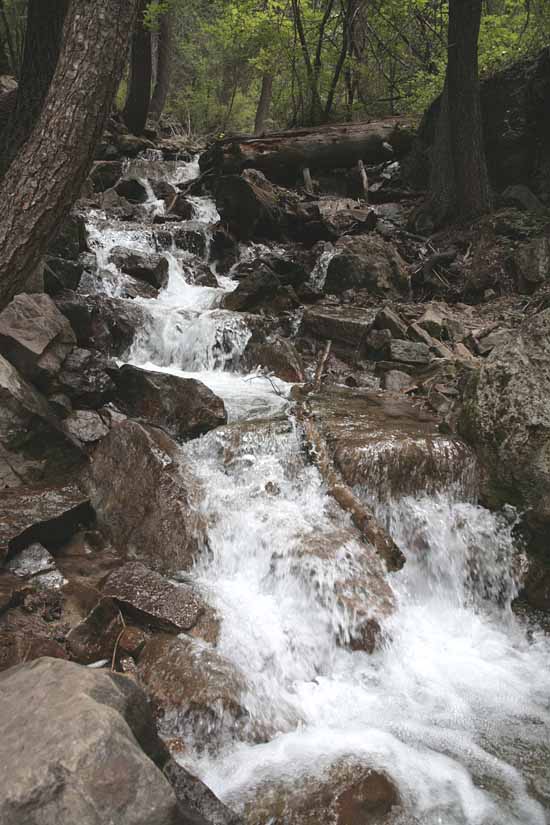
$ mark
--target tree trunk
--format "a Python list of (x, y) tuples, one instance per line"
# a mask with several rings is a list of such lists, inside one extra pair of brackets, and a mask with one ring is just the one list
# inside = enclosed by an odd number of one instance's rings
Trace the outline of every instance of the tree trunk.
[(80, 192), (91, 165), (96, 144), (100, 138), (121, 77), (127, 54), (128, 38), (135, 20), (136, 0), (71, 0), (63, 32), (63, 45), (54, 76), (40, 116), (30, 136), (11, 165), (0, 187), (0, 307), (4, 306), (23, 286), (42, 258), (49, 244)]
[(151, 94), (152, 62), (151, 31), (144, 26), (144, 14), (149, 0), (139, 0), (138, 16), (136, 22), (135, 28), (132, 35), (130, 65), (127, 96), (123, 114), (124, 120), (130, 132), (136, 135), (142, 134), (146, 125), (149, 109)]
[(478, 41), (481, 13), (481, 0), (449, 0), (448, 59), (445, 86), (441, 101), (432, 166), (432, 179), (433, 211), (436, 224), (454, 216), (460, 219), (470, 219), (490, 210), (492, 201), (483, 143), (478, 68)]
[(159, 34), (157, 48), (156, 78), (149, 111), (151, 116), (156, 120), (160, 118), (164, 109), (170, 86), (173, 51), (173, 15), (170, 10), (160, 18)]
[(312, 171), (340, 168), (352, 168), (361, 160), (367, 163), (378, 163), (392, 157), (384, 143), (392, 145), (395, 159), (401, 157), (411, 148), (413, 137), (412, 122), (403, 117), (376, 121), (274, 132), (263, 138), (251, 138), (247, 136), (235, 136), (213, 143), (200, 159), (201, 170), (212, 169), (221, 174), (238, 174), (246, 168), (255, 168), (263, 172), (274, 182), (291, 186), (306, 166)]
[(22, 64), (14, 111), (3, 134), (0, 155), (0, 179), (5, 174), (10, 164), (22, 145), (28, 138), (39, 116), (58, 62), (64, 21), (68, 5), (68, 0), (29, 0)]
[(267, 73), (264, 73), (262, 79), (262, 87), (255, 118), (254, 134), (259, 135), (263, 133), (265, 129), (265, 123), (269, 114), (272, 96), (273, 76)]

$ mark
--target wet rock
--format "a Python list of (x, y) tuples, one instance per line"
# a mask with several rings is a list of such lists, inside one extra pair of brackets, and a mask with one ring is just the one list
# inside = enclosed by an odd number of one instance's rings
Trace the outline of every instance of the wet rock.
[(122, 271), (159, 289), (165, 287), (168, 282), (168, 271), (169, 267), (167, 259), (161, 255), (156, 253), (150, 253), (138, 252), (125, 247), (114, 247), (111, 251), (110, 256), (110, 260)]
[(383, 383), (384, 389), (391, 392), (400, 393), (412, 385), (411, 377), (407, 373), (397, 370), (389, 370), (384, 376)]
[(81, 524), (89, 523), (93, 517), (88, 497), (82, 493), (73, 482), (62, 485), (53, 486), (22, 487), (4, 490), (0, 502), (0, 559), (10, 556), (36, 542), (50, 548), (68, 540)]
[(223, 401), (211, 391), (208, 387), (198, 380), (144, 370), (130, 365), (126, 365), (112, 373), (117, 389), (116, 397), (119, 406), (127, 414), (151, 424), (164, 427), (177, 438), (189, 438), (203, 434), (227, 421), (227, 415)]
[(335, 463), (347, 484), (366, 495), (368, 501), (386, 501), (406, 495), (435, 494), (453, 488), (468, 496), (476, 491), (476, 466), (472, 452), (461, 438), (440, 434), (438, 427), (438, 419), (404, 396), (397, 398), (381, 392), (339, 388), (325, 388), (322, 394), (310, 395), (309, 399), (314, 416), (328, 444)]
[(251, 371), (257, 367), (263, 368), (280, 379), (290, 382), (301, 382), (304, 378), (304, 370), (302, 360), (294, 345), (288, 340), (278, 336), (264, 336), (260, 333), (252, 336), (243, 353), (241, 363), (244, 368)]
[(325, 292), (337, 294), (352, 288), (366, 289), (378, 296), (397, 295), (409, 296), (410, 291), (410, 277), (405, 263), (393, 245), (374, 235), (364, 235), (360, 236), (341, 238), (336, 244), (336, 253), (328, 265), (325, 287)]
[(169, 228), (157, 229), (154, 232), (154, 238), (157, 248), (162, 250), (171, 251), (175, 249), (183, 250), (204, 258), (206, 254), (206, 240), (203, 224), (187, 222), (185, 225), (174, 225)]
[(70, 321), (76, 335), (78, 345), (83, 348), (98, 350), (106, 355), (117, 357), (125, 353), (133, 341), (136, 331), (142, 328), (148, 315), (145, 307), (131, 301), (99, 295), (80, 295), (68, 292), (59, 296), (56, 300), (57, 305)]
[(484, 497), (491, 506), (497, 507), (509, 502), (526, 511), (527, 520), (545, 548), (550, 524), (550, 309), (529, 318), (509, 340), (498, 345), (471, 376), (467, 385), (460, 423), (461, 431), (476, 448), (482, 460)]
[(179, 801), (194, 812), (198, 812), (203, 817), (212, 825), (241, 825), (242, 821), (240, 817), (221, 802), (206, 785), (180, 766), (175, 760), (171, 759), (164, 768), (164, 774), (168, 779)]
[(73, 410), (66, 418), (64, 422), (66, 428), (69, 433), (83, 443), (93, 443), (98, 441), (105, 437), (109, 431), (109, 426), (103, 419), (99, 413), (91, 410)]
[(431, 357), (429, 348), (426, 344), (407, 341), (395, 340), (389, 341), (388, 352), (388, 356), (390, 360), (397, 362), (402, 362), (406, 364), (421, 365), (427, 364), (431, 361)]
[(43, 478), (59, 477), (82, 462), (83, 456), (79, 445), (64, 429), (52, 406), (38, 391), (24, 380), (10, 363), (0, 355), (0, 488), (15, 487), (39, 481)]
[(57, 569), (53, 556), (40, 543), (35, 543), (18, 552), (7, 562), (6, 567), (17, 576), (26, 579), (32, 579), (32, 583), (40, 587), (51, 588), (61, 587), (64, 583), (63, 577)]
[(0, 352), (29, 380), (43, 387), (48, 385), (59, 370), (65, 358), (76, 342), (75, 335), (69, 322), (61, 313), (50, 297), (44, 294), (21, 294), (16, 296), (0, 314)]
[(70, 289), (74, 290), (78, 288), (83, 272), (83, 267), (81, 261), (67, 260), (62, 258), (49, 256), (45, 259), (44, 274), (44, 291), (50, 295), (55, 295), (66, 289)]
[(214, 747), (223, 736), (243, 731), (248, 718), (241, 699), (245, 689), (245, 680), (232, 664), (207, 645), (189, 637), (160, 636), (150, 640), (141, 654), (138, 665), (139, 680), (144, 686), (160, 719), (160, 730), (163, 735), (181, 735), (192, 737), (197, 749)]
[(195, 214), (195, 209), (191, 201), (190, 202), (183, 193), (178, 193), (169, 205), (170, 212), (176, 215), (183, 220), (192, 220)]
[[(0, 615), (0, 671), (4, 671), (17, 665), (47, 656), (57, 659), (67, 659), (68, 655), (64, 647), (52, 637), (54, 632), (49, 624), (41, 617), (19, 607), (15, 607)], [(0, 817), (2, 806), (0, 800)]]
[(171, 184), (163, 180), (151, 180), (151, 186), (156, 198), (164, 201), (167, 208), (169, 208), (174, 199), (178, 194), (178, 190)]
[(71, 630), (67, 636), (67, 645), (73, 659), (82, 664), (88, 664), (105, 659), (111, 660), (118, 639), (124, 627), (119, 609), (112, 599), (102, 598), (83, 621)]
[(197, 509), (199, 485), (184, 461), (178, 447), (165, 433), (128, 420), (114, 427), (95, 451), (86, 484), (98, 520), (113, 543), (131, 558), (141, 561), (162, 574), (190, 568), (205, 543), (204, 523)]
[(118, 195), (124, 198), (131, 203), (136, 204), (140, 204), (145, 203), (148, 199), (147, 189), (142, 182), (136, 179), (123, 179), (116, 185), (115, 190)]
[(260, 171), (249, 169), (241, 175), (223, 175), (216, 182), (214, 194), (217, 208), (224, 224), (226, 224), (230, 232), (241, 241), (248, 241), (255, 237), (261, 238), (280, 239), (287, 229), (288, 219), (279, 196), (279, 189), (269, 182)]
[(541, 610), (550, 611), (550, 566), (539, 562), (532, 563), (525, 582), (525, 595), (530, 606), (536, 609)]
[(76, 347), (67, 357), (57, 378), (57, 384), (60, 390), (67, 395), (76, 406), (95, 409), (105, 403), (114, 393), (115, 385), (107, 370), (107, 360), (100, 352)]
[(0, 678), (2, 697), (1, 715), (3, 735), (0, 744), (0, 761), (10, 766), (10, 782), (4, 783), (0, 797), (0, 819), (4, 825), (48, 825), (54, 821), (57, 825), (95, 825), (99, 822), (115, 822), (119, 825), (174, 825), (182, 821), (181, 811), (170, 783), (161, 770), (167, 758), (156, 734), (146, 698), (141, 689), (129, 679), (118, 675), (82, 667), (77, 664), (46, 658), (6, 672)]
[(177, 585), (138, 562), (132, 562), (113, 572), (106, 581), (103, 590), (104, 595), (113, 599), (129, 615), (140, 621), (167, 631), (180, 632), (189, 631), (197, 622), (201, 614), (205, 611), (206, 605), (194, 588), (185, 584)]
[(94, 163), (90, 176), (94, 192), (102, 192), (110, 188), (115, 187), (122, 176), (123, 172), (123, 161), (109, 161), (105, 160)]
[(529, 293), (550, 279), (550, 237), (541, 237), (533, 240), (518, 249), (514, 257), (514, 263), (517, 274), (518, 288), (522, 291)]
[[(279, 296), (284, 293), (284, 289), (278, 277), (267, 266), (262, 270), (255, 272), (240, 280), (236, 289), (224, 297), (224, 308), (233, 311), (254, 311), (272, 305)], [(296, 305), (300, 304), (296, 296)]]
[(268, 821), (283, 822), (287, 825), (314, 825), (321, 822), (330, 822), (336, 825), (369, 825), (382, 822), (395, 804), (399, 804), (399, 794), (394, 784), (388, 776), (356, 761), (342, 759), (323, 773), (320, 768), (296, 766), (294, 777), (274, 777), (268, 782), (257, 783), (248, 795), (244, 792), (245, 799), (243, 815), (247, 825), (261, 825)]
[(373, 309), (338, 304), (333, 302), (326, 301), (307, 308), (304, 313), (299, 334), (323, 341), (332, 340), (334, 351), (343, 358), (355, 358), (361, 354), (365, 339), (372, 327), (376, 313)]
[(131, 657), (137, 659), (143, 648), (151, 636), (141, 628), (129, 626), (125, 626), (118, 639), (118, 650), (121, 655), (126, 655)]
[(179, 264), (183, 272), (186, 282), (192, 285), (216, 288), (219, 286), (216, 276), (210, 267), (206, 262), (195, 256), (187, 258), (180, 259)]
[(210, 250), (212, 260), (216, 262), (219, 272), (226, 274), (238, 259), (239, 253), (239, 246), (236, 240), (226, 228), (218, 224), (213, 233)]
[(86, 249), (85, 230), (85, 222), (82, 216), (73, 213), (67, 217), (60, 227), (56, 237), (50, 244), (48, 248), (48, 254), (60, 258), (67, 260), (77, 260), (80, 253)]

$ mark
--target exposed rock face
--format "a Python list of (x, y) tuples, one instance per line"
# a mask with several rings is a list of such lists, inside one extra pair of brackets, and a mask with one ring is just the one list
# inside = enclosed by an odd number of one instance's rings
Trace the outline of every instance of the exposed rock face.
[(325, 775), (317, 775), (312, 771), (300, 772), (297, 779), (276, 779), (256, 787), (245, 804), (243, 815), (247, 825), (261, 825), (269, 819), (291, 825), (316, 825), (321, 822), (330, 822), (336, 825), (367, 825), (385, 822), (386, 816), (394, 805), (399, 803), (399, 796), (394, 784), (386, 775), (358, 763), (343, 760), (331, 767)]
[(224, 308), (233, 311), (267, 311), (275, 313), (289, 309), (297, 308), (300, 303), (296, 294), (291, 286), (284, 286), (278, 276), (269, 267), (264, 267), (259, 271), (250, 274), (239, 282), (237, 289), (225, 296), (224, 301)]
[(114, 247), (111, 252), (110, 257), (111, 261), (123, 272), (145, 282), (158, 289), (165, 287), (168, 282), (168, 260), (160, 254), (132, 251), (125, 247)]
[(113, 428), (94, 453), (86, 485), (98, 518), (115, 545), (129, 557), (143, 562), (160, 573), (170, 573), (189, 568), (204, 544), (204, 525), (197, 509), (198, 483), (184, 463), (176, 444), (163, 432), (129, 421), (125, 421)]
[(138, 670), (139, 679), (144, 684), (157, 712), (162, 717), (161, 732), (168, 734), (182, 734), (192, 737), (197, 748), (217, 747), (218, 738), (243, 730), (248, 720), (247, 714), (242, 704), (242, 696), (246, 688), (244, 679), (234, 666), (209, 646), (189, 637), (160, 636), (153, 639), (146, 645), (139, 659)]
[(304, 374), (302, 360), (296, 349), (290, 340), (277, 336), (270, 336), (266, 337), (258, 332), (253, 334), (243, 353), (241, 364), (247, 369), (253, 369), (259, 366), (283, 380), (290, 382), (298, 382), (303, 381)]
[(95, 192), (102, 192), (110, 188), (115, 186), (122, 176), (123, 170), (123, 163), (120, 161), (100, 161), (95, 163), (90, 174), (90, 178)]
[(170, 251), (175, 247), (181, 250), (187, 251), (200, 257), (204, 257), (206, 252), (206, 239), (203, 229), (203, 225), (199, 223), (186, 222), (185, 224), (174, 224), (169, 228), (156, 229), (154, 233), (154, 238), (158, 248)]
[(550, 237), (541, 237), (531, 241), (517, 250), (514, 261), (520, 290), (528, 293), (532, 292), (550, 279)]
[(118, 356), (124, 353), (132, 343), (136, 331), (144, 325), (147, 312), (140, 304), (118, 298), (112, 298), (102, 295), (79, 295), (69, 292), (64, 292), (56, 300), (57, 305), (70, 321), (75, 333), (79, 347), (98, 350), (105, 355)]
[(0, 757), (2, 764), (9, 765), (9, 782), (4, 782), (0, 791), (0, 819), (4, 825), (75, 825), (97, 825), (108, 822), (124, 825), (177, 825), (188, 820), (182, 817), (174, 791), (160, 768), (166, 757), (156, 735), (145, 695), (138, 686), (125, 677), (87, 669), (75, 664), (51, 659), (41, 659), (6, 672), (0, 676), (2, 731)]
[(95, 409), (105, 403), (112, 396), (115, 389), (115, 385), (106, 368), (107, 364), (105, 357), (99, 352), (75, 347), (65, 360), (62, 368), (57, 377), (57, 385), (61, 391), (68, 395), (72, 402), (78, 407)]
[(115, 189), (118, 195), (126, 199), (131, 203), (140, 204), (146, 202), (148, 198), (146, 186), (140, 181), (133, 178), (120, 180)]
[(550, 528), (550, 370), (550, 309), (529, 318), (510, 341), (496, 346), (477, 372), (473, 374), (467, 388), (461, 420), (461, 429), (465, 436), (478, 450), (485, 473), (483, 488), (485, 498), (491, 506), (499, 506), (507, 502), (526, 510), (529, 525), (538, 532), (543, 544)]
[[(63, 646), (53, 638), (51, 625), (40, 616), (16, 606), (0, 616), (0, 671), (5, 671), (24, 662), (28, 662), (46, 656), (52, 657), (56, 659), (67, 659), (68, 655)], [(0, 801), (0, 817), (2, 806)], [(6, 820), (1, 817), (2, 824)]]
[(96, 442), (105, 437), (109, 431), (109, 426), (108, 419), (104, 420), (100, 414), (91, 410), (75, 410), (68, 415), (64, 422), (66, 428), (69, 433), (83, 443), (88, 444)]
[(355, 358), (363, 353), (365, 345), (365, 340), (372, 327), (376, 311), (372, 309), (340, 304), (331, 299), (307, 308), (304, 313), (300, 330), (301, 334), (320, 340), (332, 340), (335, 351), (342, 357), (351, 357)]
[(121, 568), (110, 575), (103, 588), (103, 594), (115, 600), (125, 612), (134, 617), (165, 630), (179, 632), (189, 631), (197, 622), (206, 607), (201, 597), (191, 586), (184, 584), (174, 584), (167, 579), (138, 562), (126, 564)]
[(64, 485), (55, 485), (35, 487), (20, 487), (4, 491), (0, 500), (0, 559), (16, 552), (36, 542), (48, 546), (60, 544), (69, 539), (79, 525), (89, 523), (93, 516), (88, 497), (80, 491), (75, 484), (69, 483)]
[(277, 196), (277, 187), (273, 186), (262, 173), (255, 170), (245, 170), (242, 175), (228, 175), (220, 177), (216, 183), (215, 192), (216, 204), (222, 220), (236, 237), (243, 241), (248, 241), (254, 237), (278, 239), (284, 235), (288, 222), (284, 209), (279, 204), (280, 200)]
[(14, 367), (0, 355), (0, 487), (14, 487), (37, 482), (43, 478), (59, 477), (68, 469), (83, 461), (83, 456), (76, 442), (64, 429), (55, 412), (44, 396), (22, 378)]
[(16, 296), (0, 314), (0, 351), (25, 377), (41, 386), (47, 386), (60, 368), (64, 360), (76, 342), (75, 335), (67, 318), (63, 316), (51, 298), (44, 294), (21, 294)]
[(325, 285), (326, 292), (336, 294), (352, 288), (366, 289), (379, 296), (397, 295), (408, 296), (410, 291), (410, 277), (405, 263), (394, 246), (375, 235), (360, 235), (362, 236), (340, 238), (336, 245), (336, 254), (329, 263)]
[(117, 399), (120, 406), (127, 414), (141, 419), (154, 425), (165, 427), (170, 433), (179, 438), (187, 438), (203, 434), (227, 421), (227, 415), (223, 401), (200, 381), (166, 374), (148, 371), (129, 365), (124, 365), (121, 369), (112, 372), (117, 388)]
[(102, 598), (83, 621), (72, 629), (67, 637), (67, 644), (73, 658), (80, 663), (89, 664), (106, 658), (111, 659), (116, 643), (124, 627), (119, 610), (113, 600), (108, 598)]

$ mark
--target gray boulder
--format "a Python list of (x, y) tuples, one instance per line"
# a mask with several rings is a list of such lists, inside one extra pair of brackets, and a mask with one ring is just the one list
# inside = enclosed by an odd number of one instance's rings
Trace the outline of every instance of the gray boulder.
[(119, 406), (127, 415), (139, 418), (151, 424), (164, 427), (173, 435), (179, 438), (188, 438), (203, 434), (227, 421), (227, 415), (223, 401), (204, 384), (196, 379), (184, 378), (164, 373), (149, 371), (130, 365), (125, 365), (112, 373), (117, 389), (116, 398)]
[(546, 545), (550, 523), (550, 308), (524, 322), (515, 336), (497, 346), (471, 377), (466, 390), (460, 425), (463, 434), (476, 448), (481, 457), (484, 470), (483, 492), (490, 506), (499, 506), (507, 502), (526, 510), (529, 523)]
[(85, 483), (99, 522), (118, 549), (130, 558), (140, 561), (161, 573), (171, 573), (191, 567), (195, 558), (205, 544), (205, 525), (197, 509), (200, 487), (191, 470), (186, 466), (178, 446), (164, 432), (127, 420), (112, 428), (95, 451)]
[[(208, 789), (187, 795), (187, 788), (200, 783), (171, 761), (157, 735), (145, 693), (132, 681), (120, 675), (86, 668), (65, 661), (44, 658), (13, 668), (0, 675), (2, 735), (0, 743), (0, 763), (7, 767), (0, 791), (0, 820), (5, 825), (104, 825), (203, 825), (236, 821)], [(201, 813), (201, 805), (214, 813), (212, 820), (207, 820)]]

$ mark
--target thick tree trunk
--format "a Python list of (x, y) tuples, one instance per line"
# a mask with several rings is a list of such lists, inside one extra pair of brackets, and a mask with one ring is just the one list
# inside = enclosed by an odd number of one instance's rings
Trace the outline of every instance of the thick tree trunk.
[(263, 133), (265, 129), (265, 124), (268, 117), (271, 104), (273, 81), (273, 76), (267, 73), (263, 73), (261, 91), (255, 118), (254, 134), (259, 135)]
[(246, 168), (255, 168), (263, 172), (274, 182), (288, 185), (293, 183), (305, 167), (313, 171), (338, 168), (352, 168), (361, 160), (367, 163), (377, 163), (389, 158), (403, 156), (412, 145), (414, 123), (402, 117), (377, 121), (291, 130), (273, 133), (263, 138), (255, 138), (235, 136), (213, 143), (200, 159), (201, 170), (212, 169), (221, 174), (239, 173)]
[(149, 111), (151, 95), (152, 65), (151, 31), (144, 26), (144, 14), (149, 0), (139, 0), (139, 8), (135, 28), (132, 35), (128, 91), (123, 116), (128, 129), (134, 134), (138, 135), (142, 134), (145, 128)]
[(14, 111), (2, 135), (0, 154), (0, 179), (5, 174), (10, 164), (22, 145), (28, 138), (39, 116), (58, 62), (64, 22), (69, 0), (29, 0), (22, 64)]
[(431, 190), (433, 198), (431, 209), (436, 225), (453, 216), (462, 219), (472, 218), (489, 210), (492, 202), (483, 143), (478, 67), (478, 41), (481, 13), (481, 0), (449, 0), (448, 61), (444, 92), (441, 101), (432, 166)]
[(173, 15), (170, 10), (160, 18), (157, 52), (156, 75), (153, 93), (149, 110), (151, 117), (157, 120), (160, 118), (164, 109), (170, 86), (173, 51)]
[(92, 162), (95, 147), (100, 137), (121, 77), (127, 53), (128, 39), (135, 20), (136, 0), (71, 0), (63, 32), (63, 45), (54, 76), (40, 116), (31, 135), (11, 165), (0, 187), (0, 307), (4, 306), (23, 286), (37, 266), (61, 223), (79, 194)]

